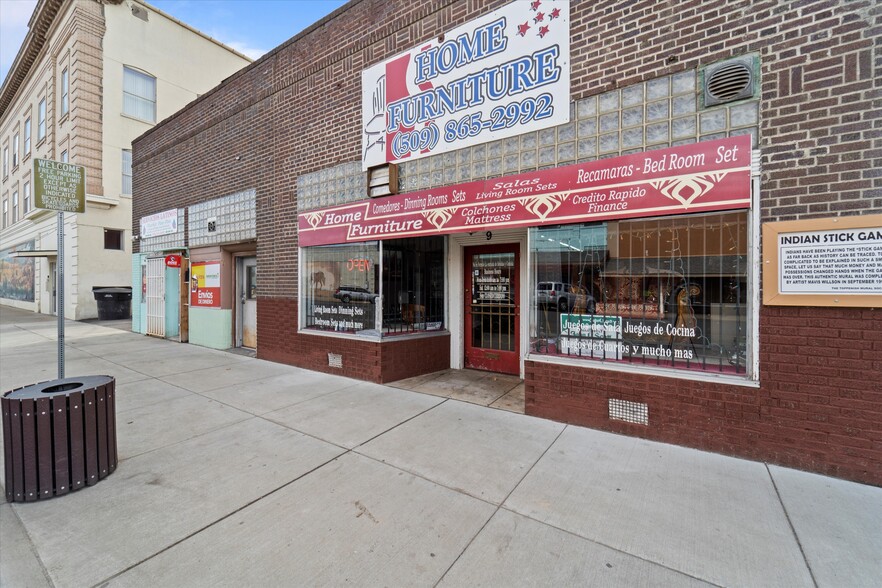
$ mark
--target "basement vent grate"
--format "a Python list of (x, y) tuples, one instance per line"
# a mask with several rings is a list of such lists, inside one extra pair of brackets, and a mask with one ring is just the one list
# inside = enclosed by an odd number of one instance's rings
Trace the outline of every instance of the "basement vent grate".
[(609, 419), (639, 424), (648, 425), (648, 404), (642, 403), (610, 398), (608, 402)]
[(342, 355), (340, 354), (328, 353), (328, 363), (329, 367), (338, 368), (343, 368), (342, 361)]
[(754, 69), (754, 59), (749, 56), (734, 59), (708, 66), (704, 72), (704, 106), (707, 107), (753, 97), (756, 87)]

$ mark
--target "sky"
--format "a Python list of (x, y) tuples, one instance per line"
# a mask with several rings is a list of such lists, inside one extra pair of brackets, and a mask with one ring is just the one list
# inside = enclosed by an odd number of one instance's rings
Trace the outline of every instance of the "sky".
[[(273, 49), (345, 3), (344, 0), (147, 0), (149, 4), (202, 32), (224, 43), (243, 54), (254, 59)], [(0, 80), (5, 80), (8, 70), (13, 63), (27, 31), (27, 25), (36, 4), (36, 0), (0, 0)]]

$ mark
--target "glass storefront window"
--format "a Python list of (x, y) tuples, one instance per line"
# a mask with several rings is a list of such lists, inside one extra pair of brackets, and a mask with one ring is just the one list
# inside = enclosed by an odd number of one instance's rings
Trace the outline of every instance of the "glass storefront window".
[(375, 336), (385, 336), (444, 329), (444, 237), (428, 237), (352, 244), (309, 247), (303, 249), (303, 267), (301, 289), (301, 305), (304, 309), (303, 328)]
[(604, 361), (746, 375), (748, 252), (748, 211), (731, 212), (530, 229), (531, 267), (535, 285), (531, 290), (530, 353)]
[(382, 251), (383, 333), (391, 334), (439, 330), (443, 328), (444, 312), (444, 237), (429, 237), (382, 241)]
[(304, 248), (301, 278), (301, 303), (305, 310), (303, 326), (306, 328), (338, 332), (377, 334), (377, 301), (379, 297), (379, 242), (361, 243)]

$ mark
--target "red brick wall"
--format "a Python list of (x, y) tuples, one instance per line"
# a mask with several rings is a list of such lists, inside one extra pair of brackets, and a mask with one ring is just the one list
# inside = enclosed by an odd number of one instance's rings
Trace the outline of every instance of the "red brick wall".
[[(527, 361), (525, 381), (527, 413), (564, 422), (790, 466), (882, 486), (882, 310), (821, 309), (765, 307), (760, 316), (760, 389), (754, 388)], [(608, 398), (647, 403), (649, 410), (649, 426), (608, 419)]]
[[(449, 368), (450, 364), (450, 335), (443, 335), (385, 341), (381, 343), (353, 339), (297, 333), (297, 303), (294, 299), (262, 297), (258, 298), (258, 337), (257, 358), (285, 363), (316, 371), (335, 374), (380, 383), (385, 383)], [(329, 367), (328, 353), (342, 355), (342, 369)]]
[[(430, 339), (379, 344), (296, 334), (297, 263), (297, 176), (360, 158), (360, 76), (363, 69), (504, 4), (505, 0), (364, 0), (353, 2), (236, 75), (133, 143), (134, 229), (144, 215), (201, 202), (252, 187), (257, 190), (259, 356), (328, 372), (327, 352), (343, 354), (344, 373), (374, 382), (412, 375), (404, 366), (447, 367), (449, 341)], [(574, 100), (738, 55), (759, 53), (761, 63), (760, 147), (762, 152), (760, 214), (763, 222), (882, 211), (882, 110), (878, 104), (882, 82), (882, 5), (874, 0), (731, 0), (685, 0), (681, 2), (585, 0), (571, 3), (571, 93)], [(879, 483), (882, 469), (878, 423), (882, 422), (879, 310), (763, 307), (760, 313), (760, 388), (743, 388), (675, 379), (528, 363), (528, 411), (552, 418)], [(612, 423), (606, 419), (606, 399), (610, 394), (650, 403), (650, 428)]]

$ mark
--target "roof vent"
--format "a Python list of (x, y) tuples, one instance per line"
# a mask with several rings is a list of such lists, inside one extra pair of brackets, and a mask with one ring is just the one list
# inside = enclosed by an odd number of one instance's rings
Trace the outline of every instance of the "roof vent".
[(745, 56), (710, 65), (704, 71), (703, 97), (705, 107), (721, 104), (753, 97), (756, 89), (755, 59), (751, 56)]

